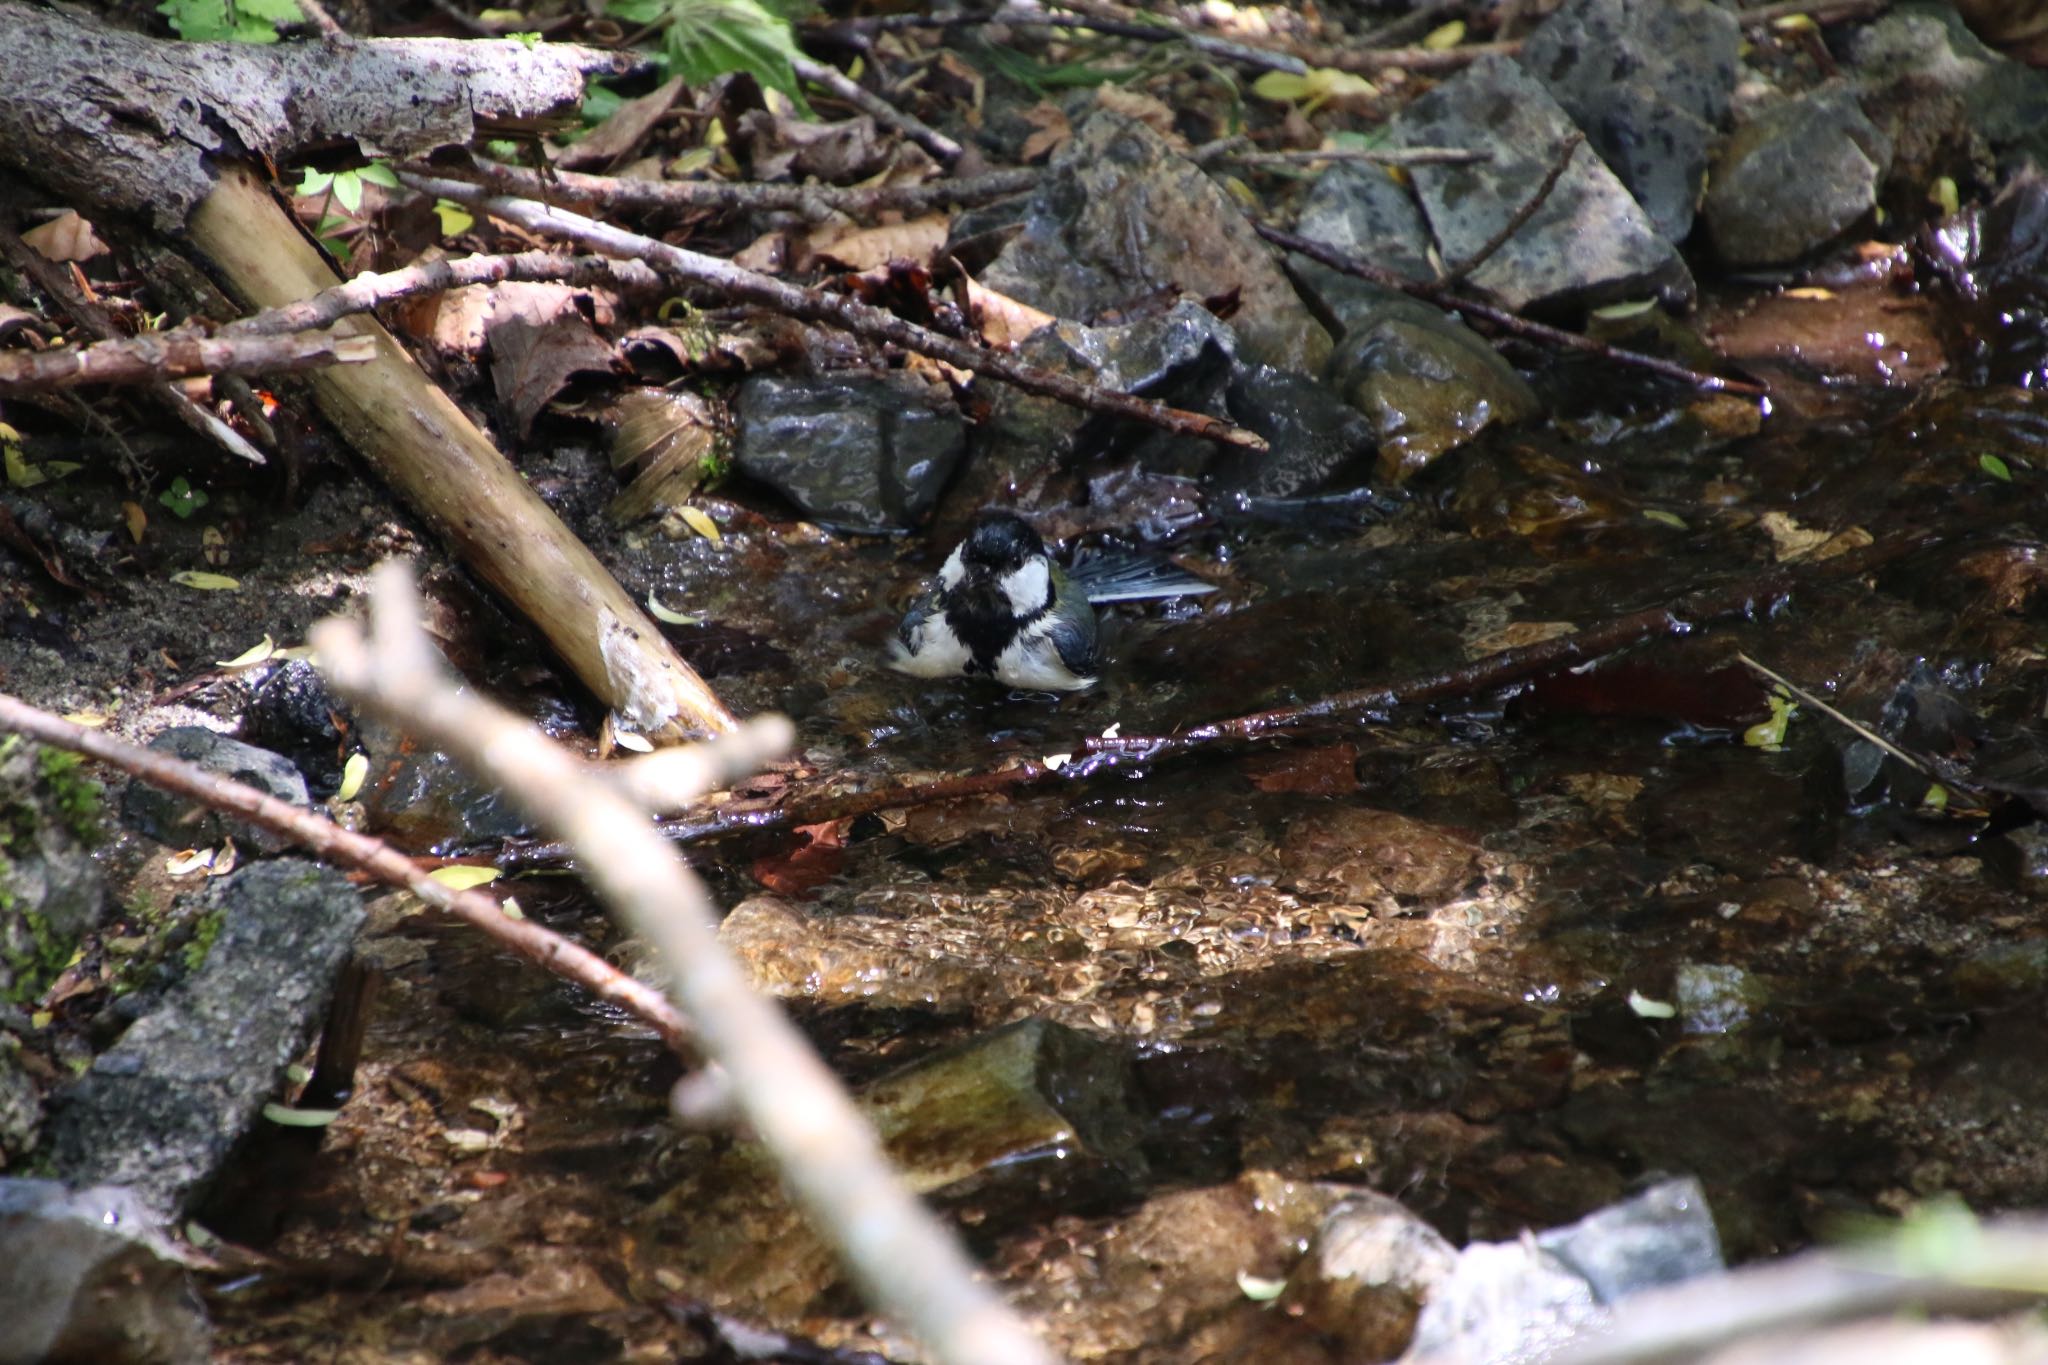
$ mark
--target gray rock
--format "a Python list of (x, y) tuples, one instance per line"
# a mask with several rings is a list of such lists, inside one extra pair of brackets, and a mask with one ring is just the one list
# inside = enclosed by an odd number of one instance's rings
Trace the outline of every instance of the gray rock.
[(1104, 111), (1089, 118), (1055, 157), (1024, 228), (983, 275), (985, 284), (1048, 313), (1086, 323), (1173, 288), (1198, 300), (1235, 294), (1239, 305), (1231, 320), (1246, 360), (1313, 373), (1326, 361), (1331, 339), (1302, 304), (1268, 247), (1221, 188), (1202, 170), (1141, 123)]
[(125, 1189), (101, 1187), (70, 1192), (53, 1180), (0, 1179), (0, 1324), (0, 1365), (25, 1365), (45, 1361), (90, 1361), (113, 1365), (201, 1365), (210, 1358), (208, 1322), (185, 1271), (145, 1205)]
[[(122, 820), (132, 828), (174, 848), (215, 846), (230, 835), (243, 847), (274, 854), (289, 845), (287, 839), (244, 821), (228, 817), (198, 802), (155, 788), (139, 780), (130, 783), (123, 801)], [(165, 730), (148, 747), (195, 764), (209, 771), (257, 788), (276, 798), (302, 807), (310, 804), (305, 778), (284, 757), (196, 725)]]
[(1324, 295), (1347, 326), (1329, 368), (1330, 387), (1371, 420), (1379, 445), (1380, 470), (1389, 480), (1402, 481), (1496, 422), (1516, 422), (1539, 414), (1542, 405), (1527, 384), (1487, 341), (1429, 304), (1354, 281), (1344, 281), (1339, 294)]
[(71, 755), (11, 735), (0, 737), (0, 1000), (23, 1000), (40, 993), (68, 959), (80, 936), (97, 923), (105, 905), (104, 876), (89, 847), (98, 835), (99, 792)]
[(1316, 1232), (1305, 1256), (1290, 1274), (1279, 1308), (1342, 1344), (1344, 1359), (1388, 1360), (1397, 1356), (1411, 1339), (1421, 1306), (1456, 1263), (1458, 1252), (1439, 1232), (1391, 1198), (1366, 1191), (1333, 1209)]
[[(1380, 166), (1338, 162), (1319, 176), (1305, 200), (1294, 229), (1297, 235), (1321, 242), (1362, 261), (1367, 261), (1418, 282), (1434, 278), (1437, 272), (1428, 254), (1432, 240), (1429, 229), (1412, 195)], [(1300, 257), (1291, 257), (1289, 268), (1299, 275), (1307, 273), (1318, 280), (1338, 273)]]
[(1678, 243), (1689, 233), (1706, 177), (1710, 144), (1726, 118), (1737, 75), (1741, 28), (1730, 11), (1706, 0), (1568, 0), (1525, 40), (1519, 59), (1587, 134), (1588, 142), (1626, 186), (1665, 239)]
[(72, 1184), (125, 1184), (151, 1210), (166, 1216), (189, 1207), (266, 1102), (277, 1097), (283, 1068), (297, 1058), (321, 1023), (335, 977), (363, 917), (357, 893), (338, 872), (304, 860), (282, 859), (247, 866), (203, 891), (204, 913), (219, 929), (202, 963), (53, 1102), (47, 1149), (56, 1172)]
[[(1491, 55), (1418, 99), (1392, 122), (1392, 146), (1452, 146), (1491, 149), (1493, 160), (1469, 165), (1412, 167), (1412, 179), (1446, 264), (1454, 266), (1476, 255), (1540, 187), (1575, 125), (1543, 85), (1510, 58)], [(1592, 306), (1654, 294), (1670, 302), (1690, 302), (1695, 286), (1685, 263), (1603, 161), (1581, 146), (1536, 214), (1472, 274), (1472, 283), (1494, 292), (1506, 306), (1518, 310), (1533, 306)]]
[(925, 384), (892, 373), (803, 378), (757, 375), (742, 382), (736, 402), (735, 466), (743, 473), (775, 489), (813, 519), (837, 527), (867, 531), (902, 530), (924, 521), (957, 467), (965, 446), (965, 422), (951, 402), (935, 405)]
[(41, 1128), (43, 1113), (41, 1088), (20, 1064), (21, 1041), (10, 1033), (0, 1032), (0, 1168), (16, 1169), (24, 1157), (35, 1147)]
[(1738, 129), (1716, 160), (1703, 213), (1716, 251), (1732, 266), (1784, 265), (1820, 248), (1871, 211), (1891, 161), (1891, 142), (1864, 114), (1850, 90), (1840, 85), (1819, 89), (1776, 105)]
[(1973, 35), (1951, 5), (1943, 3), (1902, 3), (1857, 32), (1848, 44), (1844, 66), (1857, 83), (1864, 110), (1893, 144), (1892, 187), (1903, 197), (1921, 203), (1932, 178), (1943, 174), (1995, 184), (2028, 160), (2048, 165), (2048, 74), (2000, 55)]
[(1295, 372), (1254, 365), (1236, 377), (1225, 390), (1225, 402), (1233, 420), (1267, 440), (1270, 449), (1256, 453), (1233, 448), (1214, 450), (1207, 471), (1213, 491), (1269, 498), (1297, 498), (1344, 484), (1356, 484), (1371, 476), (1378, 444), (1373, 423), (1315, 378)]
[(1595, 1212), (1574, 1224), (1511, 1243), (1475, 1243), (1464, 1248), (1423, 1309), (1406, 1360), (1453, 1359), (1479, 1364), (1541, 1359), (1572, 1338), (1608, 1320), (1612, 1305), (1640, 1291), (1719, 1272), (1724, 1267), (1717, 1234), (1699, 1182), (1689, 1177), (1664, 1181), (1631, 1199)]

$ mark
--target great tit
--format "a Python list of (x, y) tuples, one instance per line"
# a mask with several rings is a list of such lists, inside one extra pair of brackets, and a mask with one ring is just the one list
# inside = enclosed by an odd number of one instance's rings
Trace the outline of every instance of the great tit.
[(1085, 689), (1097, 683), (1102, 667), (1100, 631), (1093, 603), (1153, 599), (1213, 591), (1213, 586), (1177, 570), (1106, 557), (1078, 567), (1072, 577), (1053, 561), (1038, 533), (1020, 517), (1005, 511), (985, 511), (902, 621), (890, 646), (889, 667), (916, 677), (986, 676), (1020, 690), (1066, 692)]

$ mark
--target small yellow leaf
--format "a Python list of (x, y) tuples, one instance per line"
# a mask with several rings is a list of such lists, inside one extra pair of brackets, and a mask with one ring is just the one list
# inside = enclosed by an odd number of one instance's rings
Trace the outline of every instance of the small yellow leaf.
[(681, 626), (694, 626), (702, 623), (701, 618), (671, 610), (661, 605), (654, 590), (650, 589), (645, 604), (650, 614), (663, 623)]
[(1285, 1279), (1269, 1279), (1255, 1276), (1240, 1270), (1236, 1276), (1238, 1288), (1245, 1298), (1254, 1302), (1267, 1303), (1278, 1299), (1286, 1287)]
[(1261, 98), (1281, 102), (1289, 102), (1304, 98), (1312, 92), (1309, 76), (1279, 71), (1269, 71), (1258, 77), (1252, 84), (1252, 92)]
[(684, 152), (669, 163), (667, 173), (670, 178), (680, 179), (708, 170), (717, 159), (717, 150), (710, 147), (697, 147)]
[(258, 643), (230, 660), (215, 660), (216, 665), (223, 668), (243, 668), (267, 661), (273, 656), (276, 647), (273, 639), (267, 632)]
[(268, 1121), (287, 1127), (310, 1128), (328, 1126), (337, 1120), (341, 1111), (337, 1109), (301, 1109), (272, 1102), (263, 1105), (262, 1116)]
[(147, 513), (138, 502), (124, 501), (121, 505), (124, 524), (133, 541), (139, 544), (143, 539), (148, 523)]
[(188, 849), (172, 855), (165, 862), (166, 871), (172, 876), (184, 876), (211, 866), (214, 855), (212, 850)]
[(1464, 21), (1456, 20), (1440, 26), (1428, 34), (1422, 41), (1421, 45), (1424, 49), (1434, 51), (1444, 51), (1455, 47), (1464, 41), (1468, 29)]
[(450, 200), (438, 199), (434, 207), (441, 235), (445, 237), (453, 237), (465, 232), (474, 225), (474, 217), (462, 206)]
[(108, 723), (108, 717), (100, 713), (89, 711), (78, 711), (64, 715), (63, 719), (85, 728), (96, 729), (105, 727)]
[(181, 571), (170, 576), (171, 583), (207, 591), (239, 591), (239, 581), (226, 575), (201, 571)]
[(1610, 321), (1623, 320), (1639, 316), (1652, 310), (1658, 305), (1655, 299), (1645, 299), (1618, 303), (1592, 310), (1591, 316), (1598, 319)]
[(515, 897), (507, 897), (501, 904), (500, 909), (508, 919), (524, 920), (526, 916), (522, 907)]
[(1769, 698), (1772, 713), (1770, 719), (1748, 728), (1744, 733), (1744, 744), (1768, 752), (1778, 752), (1782, 750), (1789, 721), (1797, 709), (1786, 695), (1779, 691)]
[(4, 451), (0, 451), (0, 460), (4, 460), (5, 479), (9, 486), (20, 488), (31, 488), (45, 481), (46, 476), (26, 459), (20, 446), (11, 443), (4, 446)]
[(1802, 301), (1829, 301), (1836, 297), (1833, 291), (1823, 287), (1809, 286), (1791, 288), (1783, 291), (1782, 297)]
[(1816, 20), (1808, 14), (1799, 13), (1783, 16), (1772, 21), (1771, 27), (1778, 32), (1787, 34), (1818, 31), (1819, 26)]
[(702, 537), (709, 540), (716, 546), (722, 547), (723, 541), (722, 534), (716, 522), (706, 513), (697, 507), (686, 505), (677, 509), (682, 520), (695, 532)]
[(345, 763), (341, 782), (335, 794), (336, 800), (344, 802), (352, 800), (359, 794), (369, 769), (369, 762), (366, 755), (359, 751), (351, 754)]
[(1928, 200), (1940, 208), (1944, 216), (1951, 216), (1957, 213), (1959, 208), (1959, 190), (1953, 177), (1942, 176), (1936, 178), (1930, 186), (1927, 194)]
[(431, 878), (455, 890), (466, 890), (493, 882), (500, 876), (499, 870), (493, 867), (462, 864), (450, 864), (434, 870), (428, 874)]

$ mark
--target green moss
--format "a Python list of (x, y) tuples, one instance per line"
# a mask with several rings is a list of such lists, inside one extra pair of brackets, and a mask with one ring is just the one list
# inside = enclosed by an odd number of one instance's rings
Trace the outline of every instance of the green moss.
[(181, 949), (182, 959), (188, 971), (197, 971), (206, 959), (224, 924), (225, 916), (223, 910), (215, 909), (204, 913), (193, 924), (192, 937)]
[(3, 997), (8, 1003), (25, 1004), (37, 999), (68, 963), (75, 945), (62, 940), (42, 914), (28, 910), (17, 917), (28, 933), (29, 942), (16, 952), (7, 953), (7, 964), (13, 978), (11, 985)]
[(98, 846), (104, 836), (101, 820), (101, 806), (104, 790), (102, 784), (84, 774), (84, 758), (77, 753), (46, 747), (38, 757), (38, 767), (45, 787), (62, 820), (75, 837), (88, 847)]

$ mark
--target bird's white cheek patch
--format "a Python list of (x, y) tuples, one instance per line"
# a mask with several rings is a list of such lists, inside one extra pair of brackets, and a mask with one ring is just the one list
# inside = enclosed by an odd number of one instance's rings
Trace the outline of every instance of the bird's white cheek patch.
[(961, 547), (956, 546), (943, 565), (939, 573), (939, 580), (943, 587), (950, 589), (958, 586), (965, 576), (965, 569)]
[(1051, 603), (1051, 584), (1048, 564), (1042, 558), (1030, 560), (1003, 579), (1002, 586), (1014, 614), (1021, 619), (1030, 619), (1042, 611)]

